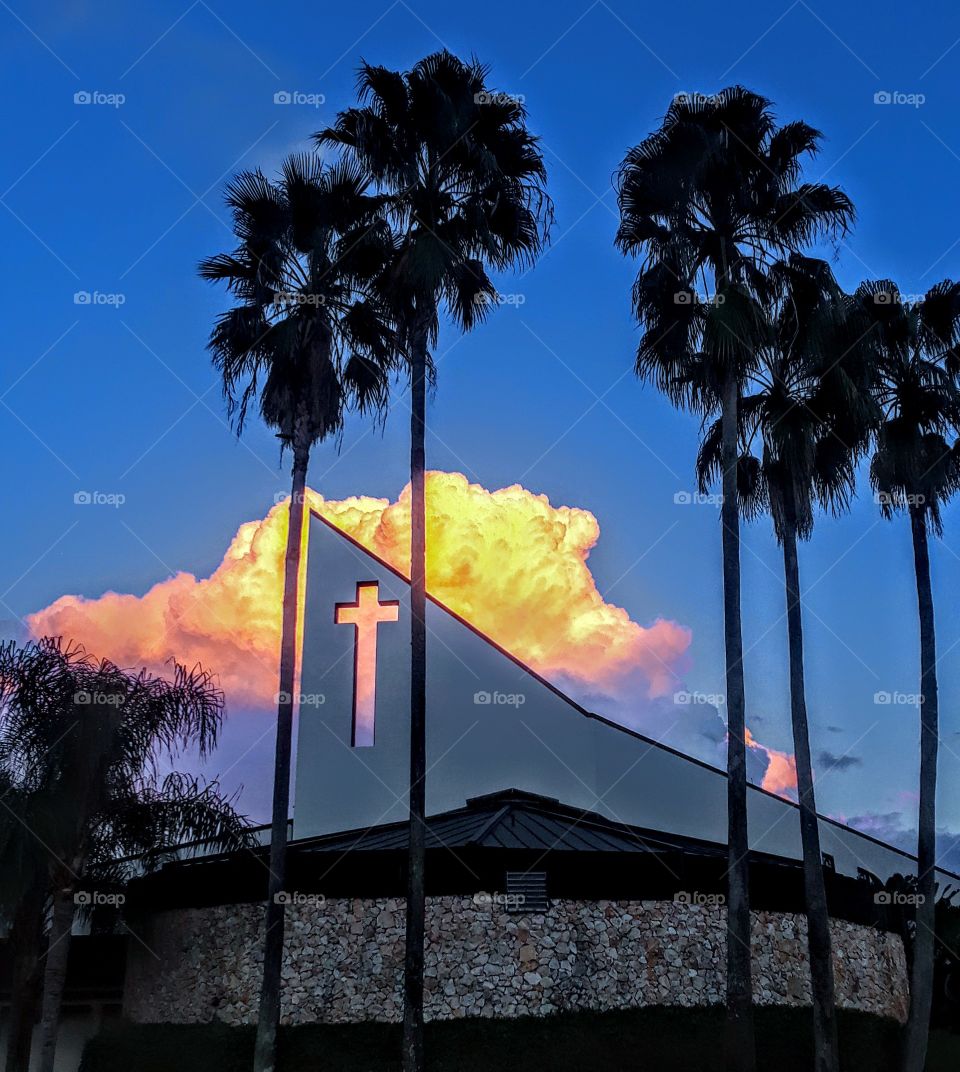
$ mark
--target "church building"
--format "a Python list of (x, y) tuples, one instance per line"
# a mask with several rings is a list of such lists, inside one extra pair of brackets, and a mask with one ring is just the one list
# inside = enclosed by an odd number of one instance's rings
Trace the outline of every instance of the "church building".
[[(725, 996), (726, 774), (585, 709), (459, 616), (431, 598), (427, 607), (427, 835), (426, 1018), (542, 1016), (561, 1010), (720, 1003)], [(288, 875), (283, 1013), (285, 1023), (395, 1021), (401, 1018), (409, 733), (409, 604), (407, 579), (315, 512), (309, 519), (296, 770)], [(257, 1017), (266, 875), (266, 852), (199, 856), (173, 862), (128, 890), (122, 1009), (132, 1021), (250, 1023)], [(903, 1020), (908, 1001), (902, 910), (886, 883), (916, 870), (913, 857), (826, 817), (820, 821), (831, 908), (839, 1004)], [(809, 1004), (798, 809), (789, 801), (752, 786), (748, 792), (755, 997), (762, 1004)]]

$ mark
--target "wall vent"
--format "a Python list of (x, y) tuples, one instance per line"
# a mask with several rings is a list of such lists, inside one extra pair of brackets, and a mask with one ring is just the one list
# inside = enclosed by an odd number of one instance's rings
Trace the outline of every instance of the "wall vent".
[(508, 872), (506, 874), (507, 911), (513, 913), (545, 913), (549, 907), (546, 888), (546, 871)]

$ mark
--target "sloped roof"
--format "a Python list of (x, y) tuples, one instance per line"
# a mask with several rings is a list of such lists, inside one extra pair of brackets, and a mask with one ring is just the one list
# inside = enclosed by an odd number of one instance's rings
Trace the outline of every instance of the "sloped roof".
[[(714, 843), (631, 826), (610, 820), (598, 814), (562, 805), (559, 800), (516, 789), (510, 789), (468, 799), (464, 807), (427, 817), (425, 841), (427, 849), (499, 848), (543, 851), (634, 852), (655, 853), (680, 851), (700, 855), (723, 856), (725, 847)], [(408, 838), (408, 822), (397, 822), (367, 829), (321, 836), (292, 842), (290, 847), (299, 854), (406, 850)]]

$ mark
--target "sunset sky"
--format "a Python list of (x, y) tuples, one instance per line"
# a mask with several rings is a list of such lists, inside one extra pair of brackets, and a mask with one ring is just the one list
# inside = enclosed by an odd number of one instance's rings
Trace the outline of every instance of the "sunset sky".
[[(491, 64), (493, 86), (525, 98), (531, 128), (541, 136), (558, 216), (550, 249), (533, 272), (498, 280), (510, 300), (468, 338), (444, 329), (437, 353), (438, 389), (429, 411), (428, 464), (492, 491), (514, 485), (593, 515), (600, 531), (587, 563), (598, 593), (642, 629), (661, 619), (690, 632), (681, 672), (684, 689), (713, 697), (723, 693), (718, 514), (714, 505), (688, 502), (699, 427), (631, 374), (637, 335), (628, 300), (636, 267), (613, 250), (617, 206), (610, 180), (626, 149), (656, 127), (672, 95), (742, 83), (772, 98), (782, 120), (802, 118), (825, 131), (825, 148), (808, 175), (844, 185), (859, 210), (855, 232), (837, 251), (836, 274), (851, 289), (862, 279), (893, 277), (905, 294), (921, 293), (945, 276), (960, 277), (960, 113), (957, 80), (960, 10), (944, 3), (925, 4), (922, 22), (907, 4), (690, 4), (650, 8), (612, 3), (486, 3), (471, 17), (437, 0), (357, 5), (298, 5), (275, 17), (262, 3), (22, 3), (0, 4), (0, 106), (6, 138), (0, 166), (0, 250), (4, 271), (4, 354), (0, 377), (0, 443), (4, 452), (1, 607), (5, 635), (25, 636), (25, 618), (67, 594), (96, 599), (108, 591), (138, 596), (181, 571), (206, 579), (216, 570), (241, 524), (263, 519), (290, 485), (274, 436), (254, 420), (239, 443), (231, 432), (204, 345), (225, 295), (197, 280), (196, 262), (233, 244), (221, 198), (224, 183), (237, 169), (259, 166), (269, 172), (352, 100), (358, 59), (402, 68), (443, 45)], [(884, 837), (903, 837), (915, 820), (917, 711), (901, 698), (917, 691), (916, 608), (908, 525), (882, 521), (865, 485), (849, 517), (821, 520), (812, 545), (803, 548), (809, 697), (821, 809)], [(748, 726), (768, 749), (790, 752), (781, 561), (767, 521), (747, 527), (743, 557)], [(960, 507), (952, 505), (933, 553), (942, 700), (941, 815), (945, 835), (960, 830)], [(406, 482), (408, 415), (401, 391), (384, 431), (352, 419), (342, 441), (315, 450), (309, 484), (329, 500), (362, 494), (395, 502)], [(270, 740), (253, 700), (237, 697), (220, 764), (248, 786), (248, 808), (262, 818)], [(315, 103), (274, 103), (279, 92)]]

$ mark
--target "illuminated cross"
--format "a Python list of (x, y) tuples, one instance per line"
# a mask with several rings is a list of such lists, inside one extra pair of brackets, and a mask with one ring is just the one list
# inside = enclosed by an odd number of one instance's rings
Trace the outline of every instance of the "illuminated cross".
[(374, 741), (377, 652), (377, 629), (380, 622), (397, 622), (399, 617), (399, 601), (379, 601), (378, 582), (357, 582), (355, 603), (339, 603), (335, 605), (335, 623), (355, 625), (355, 670), (352, 745), (356, 747), (372, 746)]

